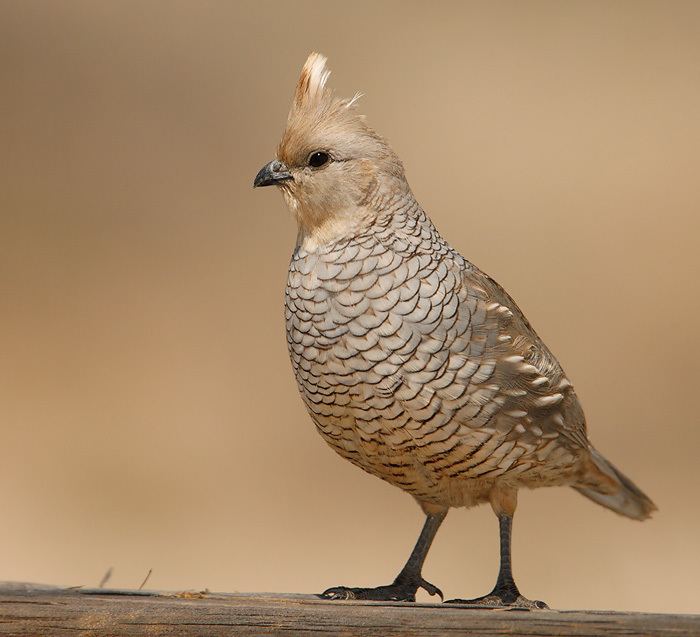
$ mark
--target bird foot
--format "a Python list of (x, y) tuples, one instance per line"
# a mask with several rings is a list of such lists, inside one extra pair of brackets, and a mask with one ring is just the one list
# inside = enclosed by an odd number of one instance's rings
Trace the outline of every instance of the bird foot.
[(396, 580), (393, 584), (371, 588), (354, 588), (342, 586), (330, 588), (319, 595), (320, 598), (330, 600), (359, 600), (382, 601), (402, 601), (415, 602), (415, 596), (418, 589), (422, 588), (432, 595), (437, 595), (443, 600), (443, 594), (441, 590), (419, 576), (403, 581)]
[(532, 610), (549, 609), (548, 605), (544, 601), (527, 599), (518, 592), (515, 595), (506, 593), (494, 592), (478, 598), (466, 600), (462, 599), (452, 599), (445, 602), (447, 604), (461, 604), (473, 607), (515, 610)]

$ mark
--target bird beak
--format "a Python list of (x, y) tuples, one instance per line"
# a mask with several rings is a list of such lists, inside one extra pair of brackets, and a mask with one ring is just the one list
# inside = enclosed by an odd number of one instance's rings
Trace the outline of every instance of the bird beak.
[(259, 171), (254, 180), (253, 187), (258, 187), (267, 186), (293, 179), (293, 178), (286, 165), (282, 162), (278, 160), (273, 160), (267, 164)]

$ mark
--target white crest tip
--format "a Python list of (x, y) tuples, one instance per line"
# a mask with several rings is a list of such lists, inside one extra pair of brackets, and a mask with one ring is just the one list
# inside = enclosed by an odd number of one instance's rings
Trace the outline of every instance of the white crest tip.
[(350, 99), (349, 99), (345, 105), (346, 108), (350, 108), (360, 99), (364, 96), (364, 94), (360, 92), (356, 92), (354, 96)]
[(320, 53), (312, 52), (308, 57), (303, 67), (298, 81), (295, 98), (298, 108), (307, 105), (311, 106), (317, 103), (323, 98), (326, 84), (330, 73), (326, 66), (327, 58)]

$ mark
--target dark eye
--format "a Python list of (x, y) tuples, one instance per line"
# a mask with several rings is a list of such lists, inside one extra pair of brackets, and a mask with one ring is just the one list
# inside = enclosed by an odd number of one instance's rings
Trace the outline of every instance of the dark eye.
[(308, 162), (309, 166), (316, 168), (320, 167), (327, 163), (331, 159), (328, 153), (321, 151), (317, 151), (312, 153), (309, 157)]

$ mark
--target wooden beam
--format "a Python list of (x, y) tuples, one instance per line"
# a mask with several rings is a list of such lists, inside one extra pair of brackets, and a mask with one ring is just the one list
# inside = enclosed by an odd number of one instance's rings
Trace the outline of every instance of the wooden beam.
[(381, 637), (429, 635), (518, 635), (559, 636), (623, 635), (700, 636), (700, 616), (590, 611), (514, 610), (490, 610), (434, 604), (363, 602), (327, 602), (310, 595), (193, 593), (176, 593), (98, 589), (70, 589), (11, 583), (0, 584), (0, 634), (17, 636), (60, 635), (67, 637), (139, 637), (167, 635), (212, 637), (238, 635), (349, 635)]

